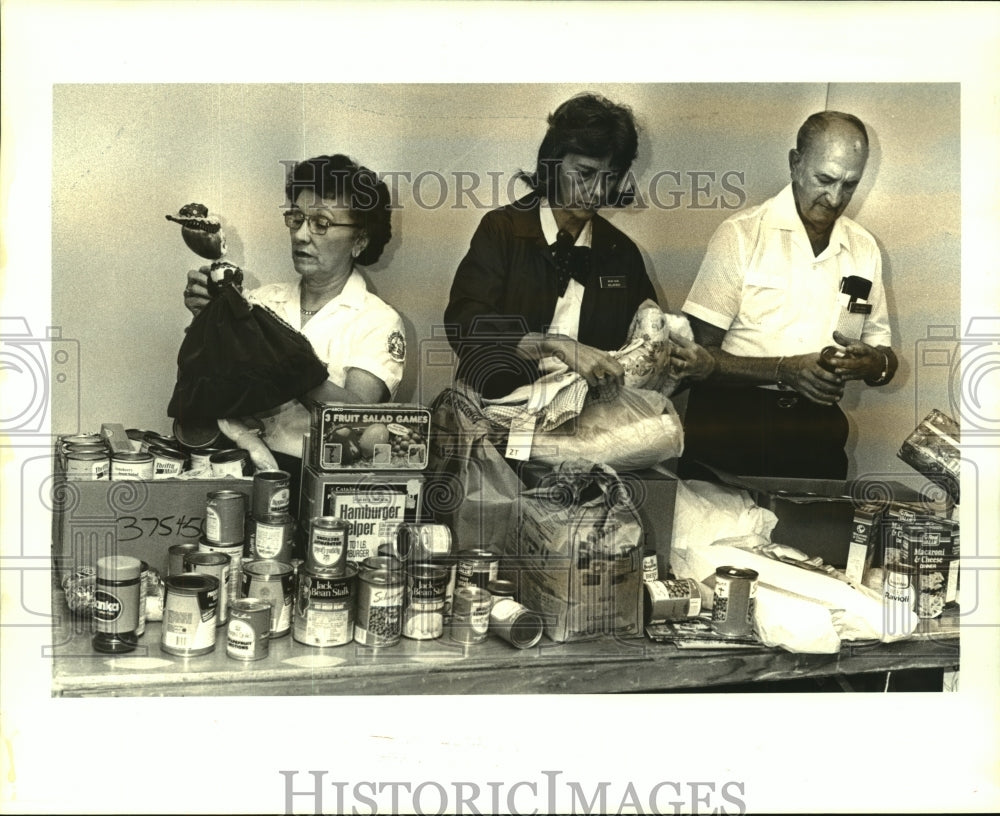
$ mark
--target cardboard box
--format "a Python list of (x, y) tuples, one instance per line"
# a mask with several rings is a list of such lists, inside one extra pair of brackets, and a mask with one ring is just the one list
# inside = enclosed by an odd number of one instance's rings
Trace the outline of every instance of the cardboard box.
[(139, 558), (166, 576), (169, 547), (177, 543), (196, 542), (204, 534), (207, 494), (218, 489), (236, 490), (246, 495), (248, 510), (252, 499), (252, 479), (161, 479), (149, 481), (67, 481), (64, 473), (56, 471), (52, 491), (53, 519), (53, 567), (60, 579), (79, 566), (95, 566), (98, 559), (105, 556), (124, 555)]
[(421, 521), (424, 478), (421, 474), (403, 472), (385, 473), (324, 473), (306, 466), (303, 470), (298, 519), (305, 533), (308, 537), (310, 519), (319, 516), (333, 516), (351, 522), (347, 560), (359, 562), (377, 554), (379, 545), (394, 542), (399, 524)]
[(526, 490), (519, 499), (514, 527), (501, 558), (501, 575), (517, 577), (520, 603), (544, 616), (546, 636), (559, 643), (611, 634), (621, 637), (641, 637), (643, 633), (642, 556), (643, 528), (637, 509), (629, 502), (616, 500), (616, 490), (629, 490), (626, 484), (595, 479), (579, 497), (570, 498), (569, 491), (543, 478), (534, 488)]
[[(777, 514), (778, 520), (771, 536), (772, 541), (794, 547), (811, 556), (818, 556), (826, 563), (838, 568), (846, 568), (856, 508), (868, 504), (880, 505), (887, 510), (894, 505), (905, 504), (927, 514), (948, 517), (953, 509), (950, 503), (933, 499), (902, 483), (890, 480), (846, 482), (837, 480), (797, 479), (762, 477), (733, 477), (720, 475), (722, 481), (749, 490), (755, 502)], [(876, 561), (881, 564), (881, 553), (875, 552)]]
[(311, 444), (308, 456), (308, 466), (322, 472), (423, 470), (427, 467), (430, 423), (430, 411), (419, 405), (386, 403), (373, 405), (330, 405), (318, 404), (313, 407), (310, 434)]

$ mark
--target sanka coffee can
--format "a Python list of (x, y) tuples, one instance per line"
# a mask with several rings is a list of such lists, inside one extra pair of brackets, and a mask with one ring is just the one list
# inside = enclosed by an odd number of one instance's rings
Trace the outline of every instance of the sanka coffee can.
[(357, 588), (357, 608), (355, 620), (354, 640), (363, 645), (371, 647), (393, 646), (400, 641), (402, 632), (402, 616), (404, 601), (405, 577), (397, 560), (380, 557), (370, 557), (364, 561), (359, 572)]
[(244, 598), (233, 600), (230, 610), (230, 617), (227, 630), (227, 656), (238, 660), (249, 661), (256, 661), (267, 657), (269, 652), (269, 639), (271, 615), (271, 603), (255, 598)]
[(347, 566), (342, 576), (314, 572), (306, 568), (299, 572), (293, 623), (293, 639), (308, 646), (327, 647), (345, 645), (353, 640), (355, 623), (355, 583), (357, 572), (353, 566)]
[(264, 518), (270, 516), (290, 513), (290, 475), (287, 471), (275, 470), (268, 471), (258, 471), (253, 478), (253, 491), (252, 510), (254, 518)]
[(715, 585), (712, 616), (712, 625), (714, 630), (721, 635), (732, 637), (744, 637), (752, 635), (756, 600), (758, 573), (751, 569), (739, 568), (732, 566), (718, 567), (715, 573)]
[(217, 610), (220, 590), (219, 582), (213, 575), (190, 573), (166, 577), (163, 618), (161, 626), (161, 650), (174, 655), (186, 657), (200, 655), (213, 651), (215, 647)]
[(242, 570), (241, 598), (253, 597), (270, 602), (272, 607), (270, 638), (286, 636), (291, 629), (293, 598), (293, 571), (290, 564), (268, 560), (263, 560), (243, 563)]
[(249, 523), (250, 530), (248, 548), (251, 559), (266, 559), (289, 563), (291, 559), (294, 540), (294, 533), (295, 523), (293, 518), (287, 514), (269, 516), (261, 518), (256, 517), (251, 519)]
[(217, 544), (243, 544), (245, 537), (245, 521), (247, 513), (246, 496), (241, 492), (233, 490), (218, 490), (207, 493), (205, 528), (205, 536), (209, 542)]
[(139, 559), (127, 556), (107, 556), (97, 560), (96, 581), (93, 603), (95, 631), (92, 641), (93, 648), (97, 651), (108, 653), (120, 653), (133, 651), (136, 647), (141, 586), (140, 581), (141, 563)]
[(310, 520), (305, 562), (308, 569), (316, 571), (327, 571), (337, 575), (343, 575), (346, 569), (350, 529), (349, 522), (330, 516), (317, 516)]

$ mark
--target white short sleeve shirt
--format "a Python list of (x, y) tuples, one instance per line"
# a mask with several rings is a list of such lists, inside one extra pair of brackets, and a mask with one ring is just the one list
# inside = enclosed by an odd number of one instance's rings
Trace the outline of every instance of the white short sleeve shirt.
[[(721, 349), (738, 356), (762, 357), (811, 353), (833, 343), (832, 335), (835, 330), (874, 346), (892, 344), (881, 271), (881, 253), (873, 237), (857, 223), (843, 216), (836, 221), (828, 246), (819, 256), (815, 256), (796, 209), (790, 184), (774, 198), (725, 220), (714, 234), (682, 311), (727, 331)], [(857, 300), (852, 311), (848, 308), (849, 297), (840, 293), (842, 279), (855, 275), (871, 282), (869, 297)]]
[[(341, 387), (345, 385), (348, 370), (355, 368), (363, 369), (382, 380), (393, 398), (402, 377), (405, 360), (405, 335), (401, 318), (395, 310), (368, 290), (363, 276), (353, 271), (341, 293), (325, 305), (303, 327), (300, 312), (301, 302), (298, 282), (269, 284), (247, 293), (249, 302), (266, 306), (308, 338), (318, 357), (326, 363), (330, 382)], [(291, 401), (260, 419), (265, 425), (264, 438), (270, 448), (294, 456), (302, 456), (302, 435), (309, 430), (310, 414), (298, 401)]]

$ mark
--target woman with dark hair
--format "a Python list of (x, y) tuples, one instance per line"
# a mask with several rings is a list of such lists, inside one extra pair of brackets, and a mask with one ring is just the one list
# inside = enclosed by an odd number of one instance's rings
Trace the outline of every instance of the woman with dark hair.
[[(539, 378), (539, 360), (556, 356), (593, 385), (616, 391), (623, 382), (623, 367), (607, 352), (621, 348), (640, 303), (657, 298), (638, 248), (626, 235), (597, 213), (604, 206), (623, 206), (633, 198), (625, 178), (637, 154), (637, 132), (631, 110), (597, 95), (581, 94), (562, 103), (548, 118), (548, 129), (539, 148), (535, 172), (519, 174), (531, 189), (525, 197), (484, 215), (455, 274), (444, 321), (458, 329), (449, 337), (459, 359), (457, 376), (486, 398), (499, 397)], [(672, 354), (686, 376), (705, 376), (712, 361), (701, 347), (679, 339)]]
[[(291, 258), (298, 280), (265, 285), (247, 293), (249, 302), (265, 306), (308, 339), (320, 360), (326, 364), (329, 379), (299, 398), (257, 417), (263, 427), (261, 436), (281, 466), (297, 477), (304, 435), (310, 428), (310, 402), (375, 403), (391, 400), (401, 379), (405, 360), (404, 326), (397, 312), (372, 293), (355, 267), (376, 263), (391, 236), (389, 191), (373, 172), (341, 154), (313, 158), (296, 164), (287, 175), (284, 221), (290, 232)], [(189, 271), (184, 304), (195, 315), (208, 303), (207, 276), (209, 267)]]

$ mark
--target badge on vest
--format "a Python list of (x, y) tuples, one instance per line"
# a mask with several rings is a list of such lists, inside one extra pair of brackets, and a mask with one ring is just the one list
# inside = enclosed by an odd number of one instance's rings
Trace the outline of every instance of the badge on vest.
[(599, 276), (599, 285), (601, 289), (626, 289), (626, 276)]
[(869, 303), (862, 303), (855, 301), (849, 304), (848, 309), (849, 312), (855, 314), (862, 314), (867, 315), (872, 313), (872, 305)]

